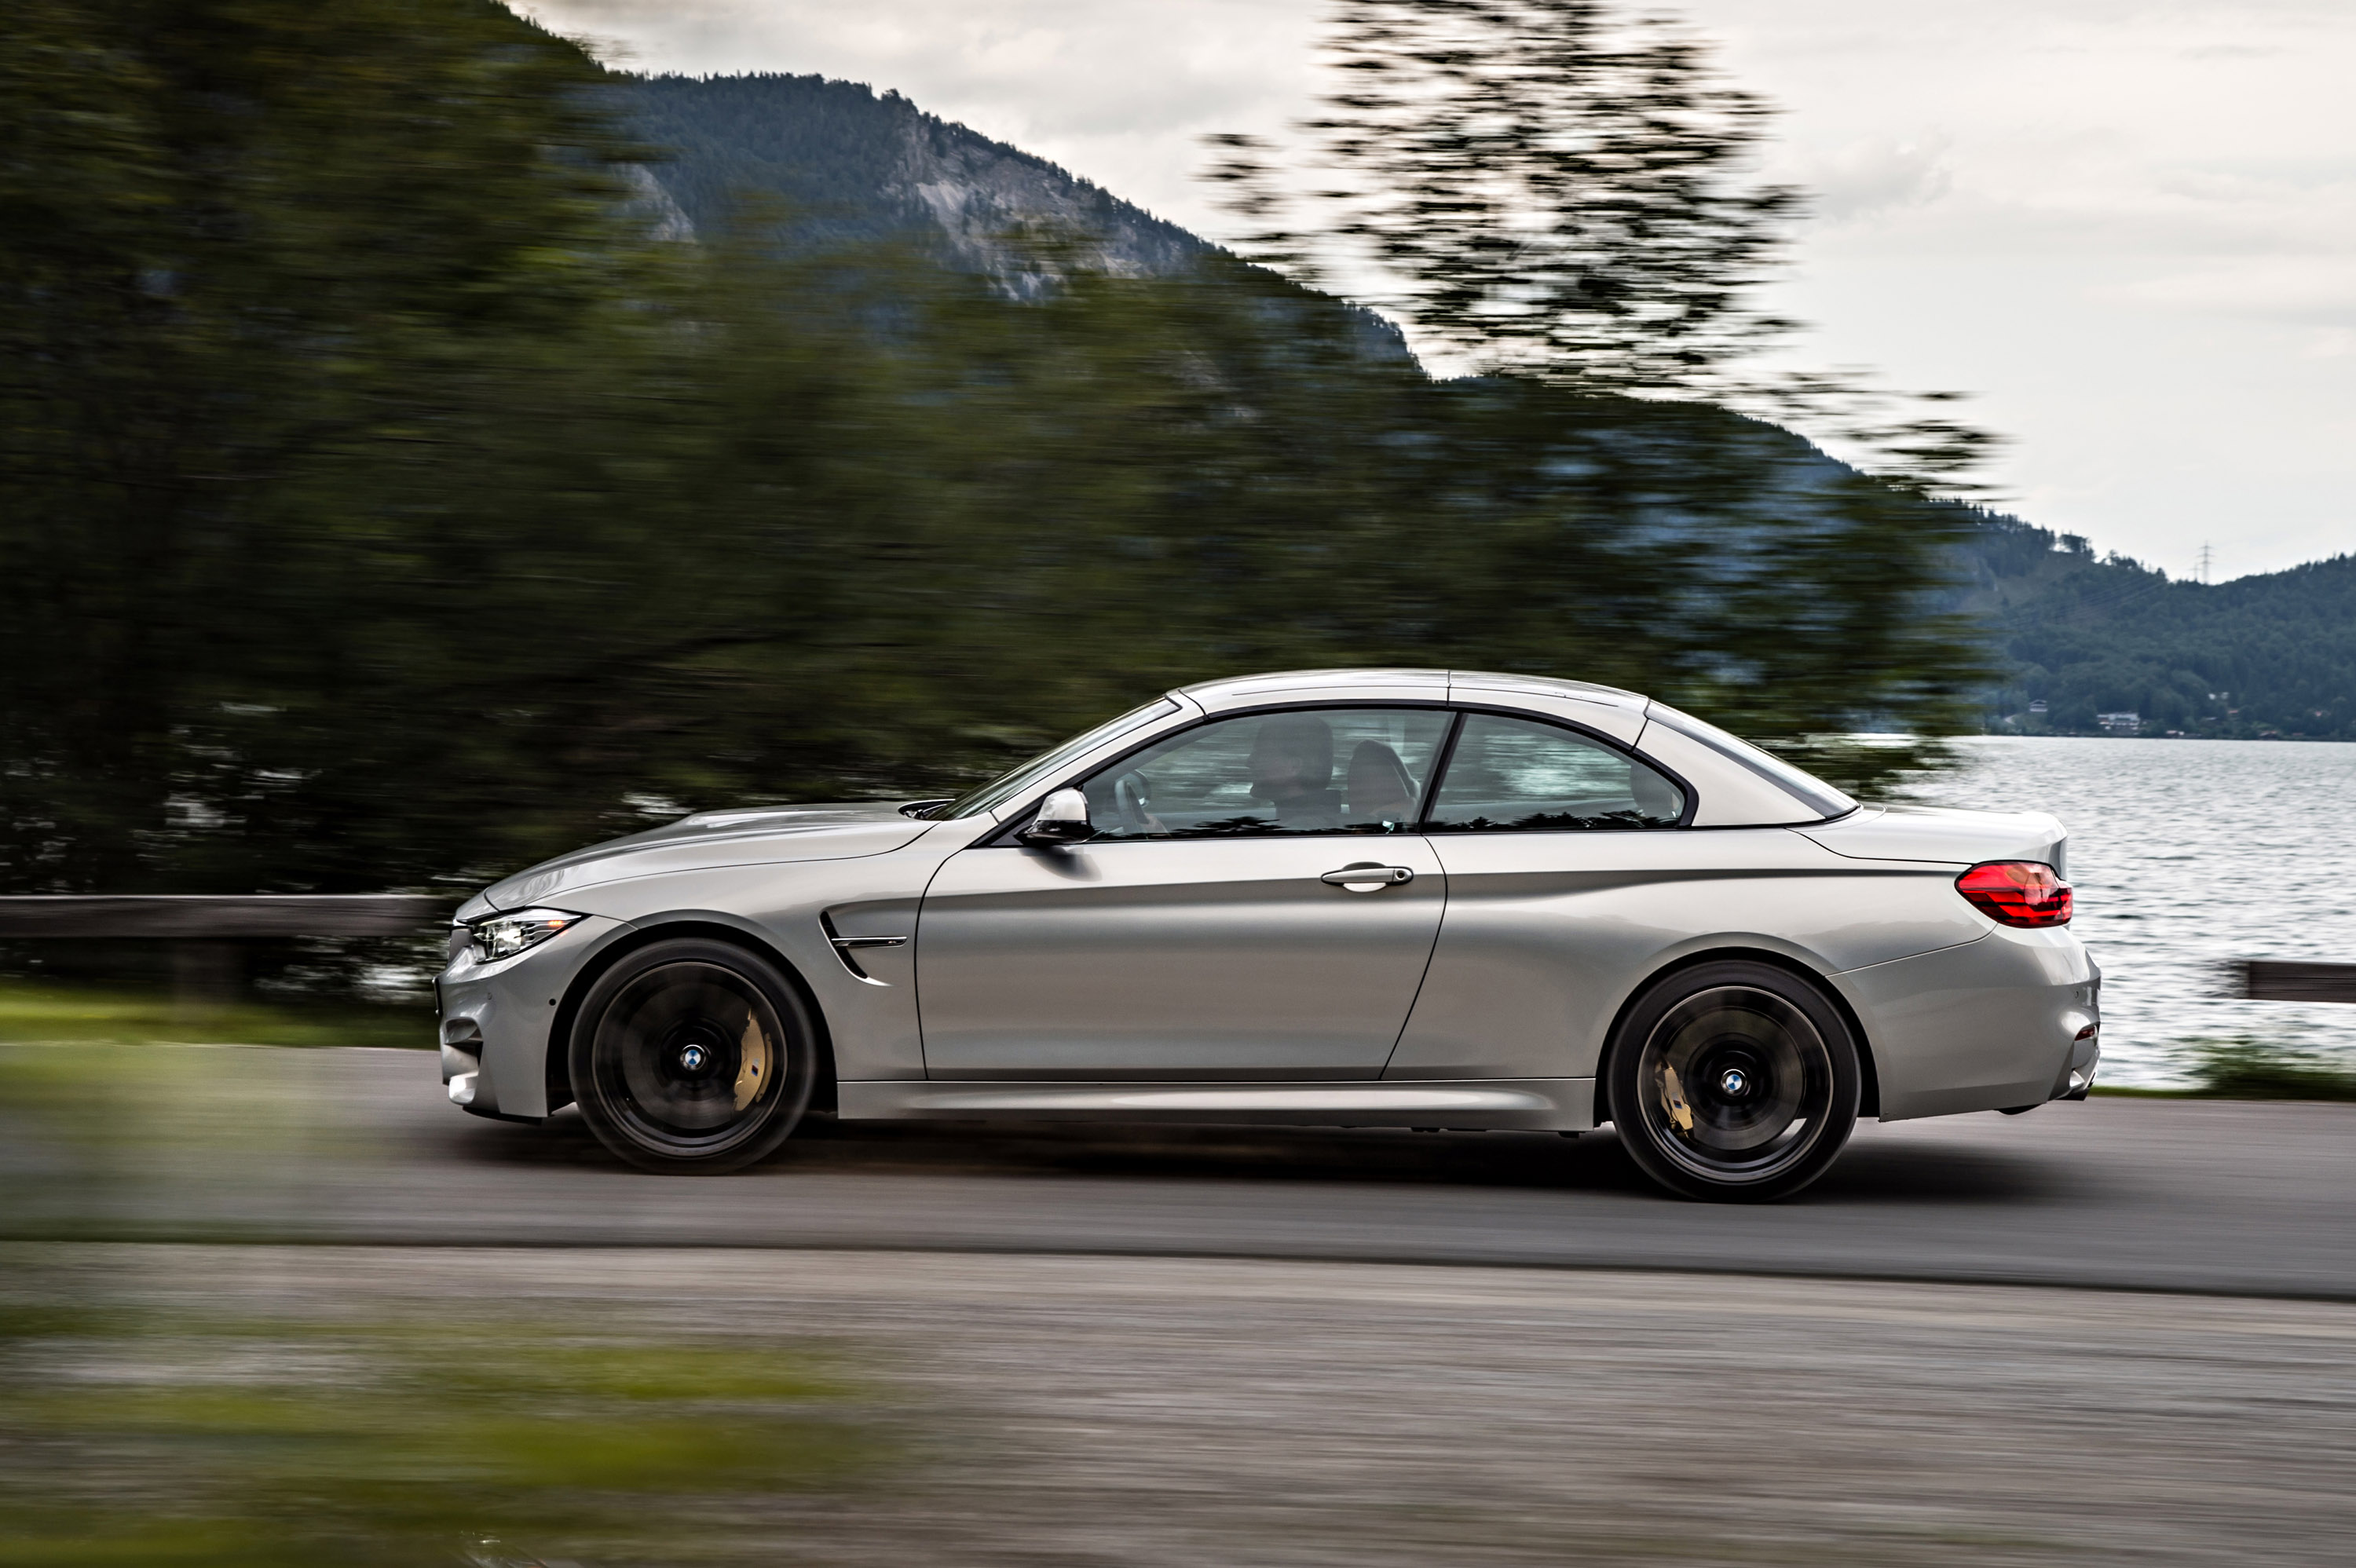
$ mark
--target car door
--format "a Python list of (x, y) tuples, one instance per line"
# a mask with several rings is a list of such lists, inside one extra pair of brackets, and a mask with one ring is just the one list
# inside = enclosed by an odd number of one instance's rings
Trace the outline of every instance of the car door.
[(1592, 1049), (1597, 1026), (1624, 991), (1627, 969), (1663, 944), (1665, 927), (1696, 917), (1684, 904), (1739, 901), (1746, 863), (1755, 853), (1788, 854), (1781, 829), (1697, 834), (1675, 831), (1687, 805), (1680, 784), (1601, 739), (1540, 720), (1475, 711), (1465, 714), (1423, 824), (1451, 878), (1451, 903), (1427, 981), (1386, 1075), (1395, 1078), (1485, 1079), (1579, 1075)]
[(1194, 1080), (1376, 1079), (1413, 1004), (1438, 932), (1447, 890), (1439, 860), (1413, 824), (1451, 716), (1440, 708), (1334, 707), (1220, 717), (1154, 743), (1082, 781), (1097, 837), (1075, 847), (1029, 848), (1002, 834), (949, 858), (926, 891), (917, 927), (917, 992), (928, 1076), (964, 1079)]

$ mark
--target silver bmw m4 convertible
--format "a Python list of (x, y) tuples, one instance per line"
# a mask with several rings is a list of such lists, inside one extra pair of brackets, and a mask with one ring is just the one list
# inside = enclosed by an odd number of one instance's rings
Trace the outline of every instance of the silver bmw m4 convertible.
[(2021, 1108), (2085, 1095), (2096, 1070), (2099, 972), (2072, 932), (2062, 827), (2051, 817), (1865, 805), (1726, 732), (1637, 694), (1568, 681), (1446, 670), (1364, 669), (1279, 674), (1188, 687), (1135, 709), (957, 799), (712, 812), (558, 859), (488, 888), (459, 910), (436, 997), (448, 1096), (475, 1114), (536, 1122), (571, 1102), (616, 1155), (657, 1171), (723, 1171), (774, 1151), (815, 1105), (845, 1118), (1040, 1118), (1580, 1132), (1611, 1121), (1633, 1160), (1663, 1186), (1693, 1197), (1760, 1200), (1797, 1191), (1834, 1161), (1857, 1121)]

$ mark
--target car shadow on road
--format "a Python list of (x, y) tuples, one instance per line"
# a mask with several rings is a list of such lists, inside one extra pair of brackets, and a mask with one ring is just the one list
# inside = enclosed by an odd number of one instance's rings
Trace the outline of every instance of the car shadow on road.
[(1864, 1142), (1851, 1144), (1824, 1178), (1794, 1201), (1809, 1204), (1900, 1205), (1966, 1204), (2018, 1205), (2063, 1201), (2087, 1196), (2085, 1177), (2040, 1154), (2017, 1149), (1980, 1149), (1959, 1147), (1952, 1141), (1921, 1144)]
[[(786, 1147), (745, 1175), (751, 1178), (856, 1174), (1386, 1183), (1656, 1195), (1608, 1128), (1572, 1138), (1551, 1134), (1013, 1123), (842, 1123), (814, 1117)], [(1864, 1141), (1852, 1146), (1825, 1178), (1795, 1203), (2035, 1203), (2062, 1194), (2068, 1185), (2047, 1160), (2027, 1152)], [(619, 1168), (575, 1112), (567, 1110), (537, 1127), (478, 1124), (452, 1131), (455, 1155), (472, 1161), (547, 1168)]]

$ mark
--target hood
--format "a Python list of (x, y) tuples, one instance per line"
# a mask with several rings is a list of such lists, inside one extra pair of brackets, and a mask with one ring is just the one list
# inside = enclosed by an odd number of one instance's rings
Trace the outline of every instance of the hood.
[(1869, 805), (1833, 823), (1794, 829), (1836, 853), (1853, 859), (1939, 862), (1965, 866), (1990, 860), (2021, 859), (2046, 862), (2066, 878), (2066, 830), (2055, 817), (2042, 813), (2012, 814), (1911, 805)]
[(659, 828), (585, 848), (551, 859), (493, 885), (458, 912), (461, 919), (493, 910), (516, 910), (561, 900), (563, 891), (593, 884), (665, 872), (741, 865), (848, 859), (884, 853), (905, 846), (933, 825), (903, 816), (892, 803), (858, 803), (700, 813)]

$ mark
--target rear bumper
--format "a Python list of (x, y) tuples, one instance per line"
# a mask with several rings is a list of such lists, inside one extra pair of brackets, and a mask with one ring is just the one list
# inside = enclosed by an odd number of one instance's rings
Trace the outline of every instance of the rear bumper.
[(1997, 928), (1976, 942), (1834, 976), (1865, 1028), (1879, 1081), (1881, 1119), (1886, 1121), (2037, 1104), (2055, 1098), (2081, 1098), (2091, 1086), (2099, 1054), (2099, 968), (2069, 931)]
[(2072, 1056), (2051, 1097), (2057, 1100), (2082, 1101), (2087, 1098), (2095, 1079), (2100, 1059), (2098, 1026), (2089, 1026), (2079, 1040), (2074, 1040)]

